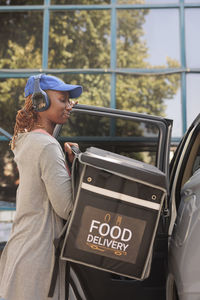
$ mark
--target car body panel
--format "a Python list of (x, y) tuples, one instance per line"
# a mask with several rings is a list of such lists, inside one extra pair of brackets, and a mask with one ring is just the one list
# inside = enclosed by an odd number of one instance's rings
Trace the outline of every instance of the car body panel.
[[(200, 277), (199, 266), (200, 258), (199, 251), (200, 253), (199, 231), (200, 227), (199, 220), (200, 194), (200, 127), (200, 115), (198, 115), (184, 136), (175, 154), (171, 169), (171, 203), (173, 208), (171, 222), (169, 229), (169, 233), (173, 235), (170, 240), (169, 255), (169, 267), (168, 282), (173, 282), (174, 283), (167, 286), (167, 300), (181, 299), (182, 300), (196, 300), (200, 298), (200, 292), (199, 283)], [(175, 286), (177, 291), (177, 296), (174, 298), (169, 298), (172, 293), (173, 286)]]
[(200, 170), (199, 168), (190, 179), (183, 187), (181, 193), (181, 202), (178, 210), (178, 214), (173, 234), (171, 241), (170, 249), (169, 258), (170, 269), (174, 276), (180, 299), (188, 300), (193, 299), (198, 300), (200, 296), (200, 287), (199, 283), (200, 275), (200, 238), (199, 240), (200, 224)]

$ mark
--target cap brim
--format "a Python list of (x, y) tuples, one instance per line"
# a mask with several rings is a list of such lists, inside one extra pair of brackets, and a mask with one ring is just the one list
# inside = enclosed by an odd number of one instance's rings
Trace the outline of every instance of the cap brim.
[(82, 86), (75, 85), (63, 84), (62, 85), (53, 87), (52, 90), (61, 91), (68, 91), (69, 93), (70, 98), (78, 98), (82, 93)]

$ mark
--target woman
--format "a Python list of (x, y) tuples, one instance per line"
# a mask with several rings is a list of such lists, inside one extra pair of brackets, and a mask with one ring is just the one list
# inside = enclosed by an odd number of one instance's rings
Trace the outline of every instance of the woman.
[[(1, 256), (0, 269), (0, 296), (7, 300), (42, 300), (49, 299), (48, 294), (54, 262), (54, 251), (53, 240), (59, 236), (63, 226), (63, 219), (67, 220), (72, 207), (71, 185), (70, 176), (67, 171), (64, 154), (60, 145), (52, 135), (56, 124), (62, 124), (66, 122), (69, 117), (73, 104), (69, 99), (78, 97), (82, 92), (82, 87), (73, 85), (66, 84), (57, 77), (44, 75), (32, 76), (28, 79), (25, 89), (25, 95), (26, 99), (24, 107), (18, 111), (13, 137), (11, 145), (15, 156), (15, 160), (18, 166), (20, 183), (17, 192), (16, 213), (10, 238)], [(65, 263), (60, 261), (59, 264), (59, 272), (54, 293), (53, 300), (65, 300)], [(65, 149), (68, 153), (69, 160), (73, 161), (73, 155), (71, 150), (70, 143), (65, 143)]]

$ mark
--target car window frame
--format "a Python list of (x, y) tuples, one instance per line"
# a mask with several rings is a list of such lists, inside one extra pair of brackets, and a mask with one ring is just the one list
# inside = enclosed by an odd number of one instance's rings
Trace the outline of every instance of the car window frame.
[[(171, 133), (173, 121), (172, 120), (157, 116), (146, 114), (136, 113), (128, 111), (121, 110), (109, 108), (84, 105), (78, 104), (73, 107), (72, 112), (81, 112), (86, 114), (90, 114), (100, 116), (115, 117), (125, 119), (140, 121), (144, 122), (148, 122), (157, 126), (160, 130), (158, 147), (156, 167), (160, 170), (166, 174), (167, 178), (169, 178), (169, 157), (170, 147)], [(54, 135), (57, 139), (63, 125), (57, 125), (54, 131)]]

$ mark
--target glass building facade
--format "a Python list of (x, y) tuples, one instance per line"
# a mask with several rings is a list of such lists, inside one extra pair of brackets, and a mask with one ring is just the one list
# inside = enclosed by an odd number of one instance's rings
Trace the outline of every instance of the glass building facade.
[(178, 142), (199, 111), (198, 106), (200, 87), (200, 42), (197, 31), (200, 25), (200, 0), (84, 0), (0, 0), (0, 38), (1, 42), (0, 55), (0, 126), (12, 134), (16, 112), (24, 101), (24, 86), (28, 76), (35, 74), (44, 73), (58, 76), (67, 82), (83, 85), (84, 92), (80, 99), (79, 103), (110, 107), (163, 116), (174, 120), (172, 136), (172, 141)]

